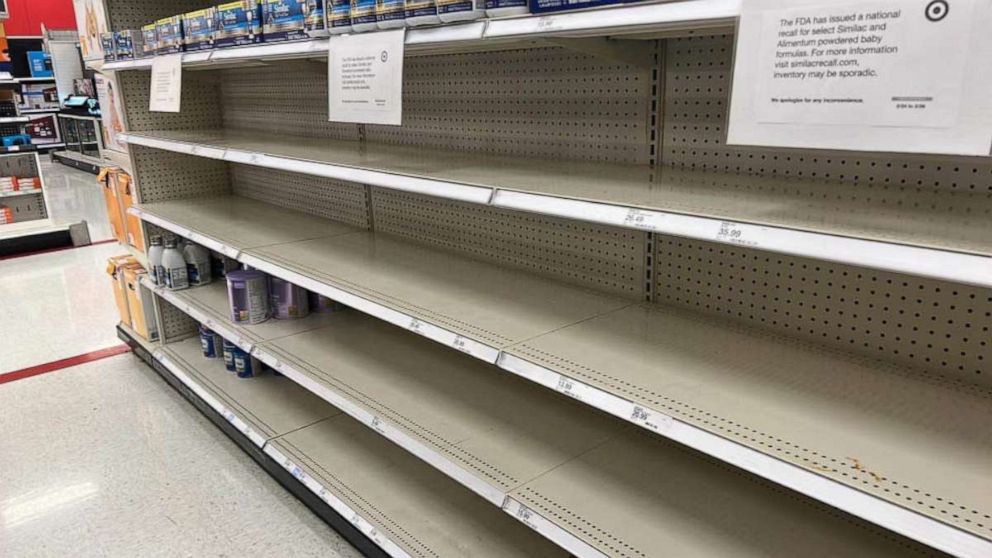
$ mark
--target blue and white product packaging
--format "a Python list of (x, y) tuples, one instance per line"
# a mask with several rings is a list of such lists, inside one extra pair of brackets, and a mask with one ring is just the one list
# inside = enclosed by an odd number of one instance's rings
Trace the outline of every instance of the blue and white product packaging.
[(325, 0), (306, 0), (305, 7), (305, 29), (309, 37), (325, 37), (328, 35), (325, 11)]
[(225, 364), (225, 368), (229, 371), (234, 372), (236, 371), (235, 362), (235, 351), (239, 350), (236, 345), (231, 342), (222, 339), (222, 352)]
[(620, 0), (529, 0), (530, 13), (538, 13), (564, 11), (570, 10), (625, 3)]
[(438, 13), (437, 3), (436, 0), (405, 0), (406, 24), (410, 26), (429, 25), (441, 23)]
[(117, 53), (117, 60), (133, 60), (137, 58), (143, 58), (145, 55), (143, 44), (143, 36), (140, 31), (132, 30), (123, 30), (115, 33), (115, 38)]
[(185, 50), (182, 19), (179, 15), (161, 19), (156, 22), (157, 45), (156, 54), (166, 54), (179, 53)]
[(184, 42), (187, 52), (214, 49), (214, 35), (216, 24), (216, 11), (214, 7), (204, 9), (182, 14), (183, 26)]
[(486, 16), (490, 18), (502, 17), (526, 14), (529, 13), (528, 0), (485, 0)]
[(223, 338), (218, 334), (205, 326), (199, 325), (199, 331), (201, 346), (203, 351), (203, 355), (207, 358), (221, 358), (223, 355)]
[(216, 24), (214, 44), (217, 48), (255, 44), (263, 41), (262, 28), (262, 6), (258, 0), (240, 0), (219, 5), (215, 8), (217, 25)]
[(233, 358), (234, 358), (235, 372), (239, 378), (250, 378), (259, 375), (262, 371), (262, 365), (259, 360), (239, 348), (235, 347)]
[(152, 56), (157, 52), (158, 42), (156, 24), (152, 23), (142, 27), (141, 31), (142, 37), (142, 57), (148, 57)]
[(351, 0), (328, 0), (330, 3), (330, 9), (328, 19), (328, 30), (330, 34), (339, 34), (352, 32), (351, 14)]
[(471, 20), (482, 18), (485, 14), (484, 4), (486, 0), (437, 0), (438, 10), (438, 14), (442, 22), (447, 23)]
[(373, 30), (377, 29), (375, 9), (376, 7), (376, 0), (351, 0), (351, 9), (352, 29), (357, 32)]
[(405, 0), (376, 0), (376, 17), (377, 27), (380, 29), (400, 28), (405, 26)]
[(116, 50), (116, 42), (115, 33), (112, 32), (100, 33), (101, 44), (104, 54), (104, 61), (108, 62), (117, 61)]
[[(276, 42), (300, 40), (308, 39), (315, 36), (326, 35), (323, 19), (323, 2), (315, 0), (263, 0), (263, 33), (265, 42)], [(319, 29), (317, 20), (319, 17)]]

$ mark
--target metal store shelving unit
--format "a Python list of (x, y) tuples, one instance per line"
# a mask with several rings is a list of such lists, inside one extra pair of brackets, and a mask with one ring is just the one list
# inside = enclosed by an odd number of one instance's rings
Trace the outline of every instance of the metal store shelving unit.
[[(149, 113), (147, 61), (117, 64), (140, 203), (132, 209), (150, 233), (165, 229), (360, 310), (250, 327), (231, 325), (220, 285), (179, 292), (157, 290), (165, 367), (188, 380), (236, 424), (315, 493), (335, 492), (332, 507), (347, 515), (355, 499), (374, 496), (379, 447), (448, 483), (428, 496), (450, 504), (475, 493), (577, 556), (680, 554), (850, 554), (927, 552), (909, 538), (962, 557), (992, 554), (990, 401), (988, 332), (992, 322), (992, 164), (989, 159), (742, 148), (722, 144), (734, 38), (723, 34), (738, 11), (736, 2), (689, 0), (449, 26), (408, 32), (404, 127), (326, 123), (326, 68), (308, 60), (325, 56), (326, 40), (189, 54), (181, 114)], [(248, 419), (249, 397), (205, 377), (191, 341), (195, 320), (208, 324), (346, 415), (286, 435)], [(463, 553), (437, 539), (420, 539), (424, 510), (396, 512), (392, 526), (367, 518), (354, 523), (387, 553), (424, 554), (402, 530), (444, 555)], [(107, 6), (113, 28), (132, 28), (180, 8), (114, 0)], [(534, 552), (521, 547), (485, 553)]]

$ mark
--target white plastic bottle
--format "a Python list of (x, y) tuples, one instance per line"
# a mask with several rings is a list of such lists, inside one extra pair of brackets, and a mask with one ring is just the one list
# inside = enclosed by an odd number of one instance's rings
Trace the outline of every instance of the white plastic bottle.
[(386, 29), (401, 28), (406, 26), (405, 15), (405, 0), (376, 0), (376, 21), (378, 29)]
[(439, 24), (441, 21), (438, 15), (436, 0), (405, 0), (406, 22), (408, 26), (415, 26)]
[(485, 14), (484, 4), (486, 0), (437, 0), (438, 12), (440, 18), (442, 22), (447, 23), (471, 20), (482, 18)]
[(521, 15), (530, 13), (528, 5), (528, 0), (485, 0), (485, 12), (487, 17), (492, 18)]
[(206, 249), (199, 245), (189, 242), (183, 251), (183, 256), (186, 262), (188, 283), (192, 286), (204, 285), (210, 283), (212, 279), (211, 265), (209, 253)]
[(186, 262), (179, 250), (176, 247), (176, 239), (171, 237), (165, 240), (165, 247), (162, 257), (162, 265), (164, 269), (165, 283), (166, 287), (173, 290), (181, 290), (189, 287), (187, 272)]
[(351, 10), (352, 30), (356, 32), (372, 31), (377, 29), (375, 9), (376, 5), (376, 0), (351, 0)]
[(161, 235), (153, 235), (150, 240), (150, 247), (148, 251), (149, 273), (152, 280), (155, 285), (164, 285), (164, 269), (162, 265), (162, 258), (164, 249)]

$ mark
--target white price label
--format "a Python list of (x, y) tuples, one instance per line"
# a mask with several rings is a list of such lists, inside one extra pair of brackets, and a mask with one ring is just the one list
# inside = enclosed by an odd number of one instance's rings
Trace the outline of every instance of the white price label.
[(654, 431), (659, 432), (667, 431), (672, 425), (674, 421), (669, 416), (651, 411), (640, 406), (635, 405), (631, 417), (631, 421), (635, 423), (646, 427)]
[(361, 525), (362, 520), (360, 516), (356, 513), (354, 513), (349, 520), (353, 525), (360, 527)]
[(566, 395), (576, 399), (583, 400), (577, 392), (578, 387), (578, 383), (570, 378), (561, 375), (556, 386), (556, 390)]
[(468, 341), (465, 337), (458, 335), (455, 339), (453, 343), (453, 347), (461, 351), (466, 353), (471, 354), (471, 349), (468, 345)]
[(660, 216), (659, 214), (635, 209), (630, 209), (627, 213), (623, 222), (623, 226), (627, 227), (654, 231), (658, 229), (657, 222)]
[(221, 413), (228, 422), (232, 423), (234, 422), (236, 417), (235, 417), (234, 413), (226, 409)]
[(385, 544), (386, 540), (387, 540), (385, 536), (374, 527), (370, 529), (369, 536), (374, 542), (381, 546)]
[(748, 237), (745, 225), (738, 223), (724, 221), (720, 223), (716, 238), (717, 241), (746, 246), (757, 246), (759, 243)]
[(385, 434), (385, 425), (383, 420), (379, 416), (374, 416), (370, 423), (371, 427), (382, 434)]
[(419, 333), (423, 333), (424, 323), (415, 318), (411, 320), (408, 329), (415, 332)]
[(559, 29), (560, 27), (555, 17), (551, 16), (543, 16), (538, 19), (537, 26), (537, 31), (553, 31)]
[(536, 525), (533, 520), (534, 516), (534, 512), (525, 506), (520, 504), (518, 508), (516, 513), (516, 517), (521, 521), (530, 526), (536, 529)]
[(305, 476), (304, 472), (298, 467), (294, 465), (291, 470), (291, 474), (296, 478), (302, 482), (305, 482), (304, 478)]
[(201, 154), (203, 149), (199, 146), (192, 146), (190, 150), (190, 153), (197, 156)]

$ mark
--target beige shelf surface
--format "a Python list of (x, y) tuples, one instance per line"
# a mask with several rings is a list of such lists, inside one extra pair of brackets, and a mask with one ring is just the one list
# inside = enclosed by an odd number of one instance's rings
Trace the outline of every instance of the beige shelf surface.
[(988, 540), (992, 538), (992, 431), (992, 393), (986, 388), (934, 377), (859, 357), (851, 356), (678, 310), (636, 305), (531, 339), (507, 350), (505, 354), (521, 359), (759, 451)]
[(440, 473), (345, 415), (327, 420), (280, 437), (270, 444), (330, 493), (411, 556), (437, 557), (441, 556), (504, 557), (522, 556), (543, 557), (563, 557), (567, 554)]
[[(203, 356), (199, 338), (195, 336), (184, 340), (164, 345), (161, 351), (169, 360), (183, 367), (184, 371), (200, 386), (208, 390), (228, 411), (232, 412), (266, 440), (301, 428), (341, 412), (287, 378), (277, 376), (270, 372), (265, 372), (254, 378), (241, 378), (226, 369), (222, 358), (210, 359)], [(233, 422), (231, 417), (221, 411), (229, 421)]]

